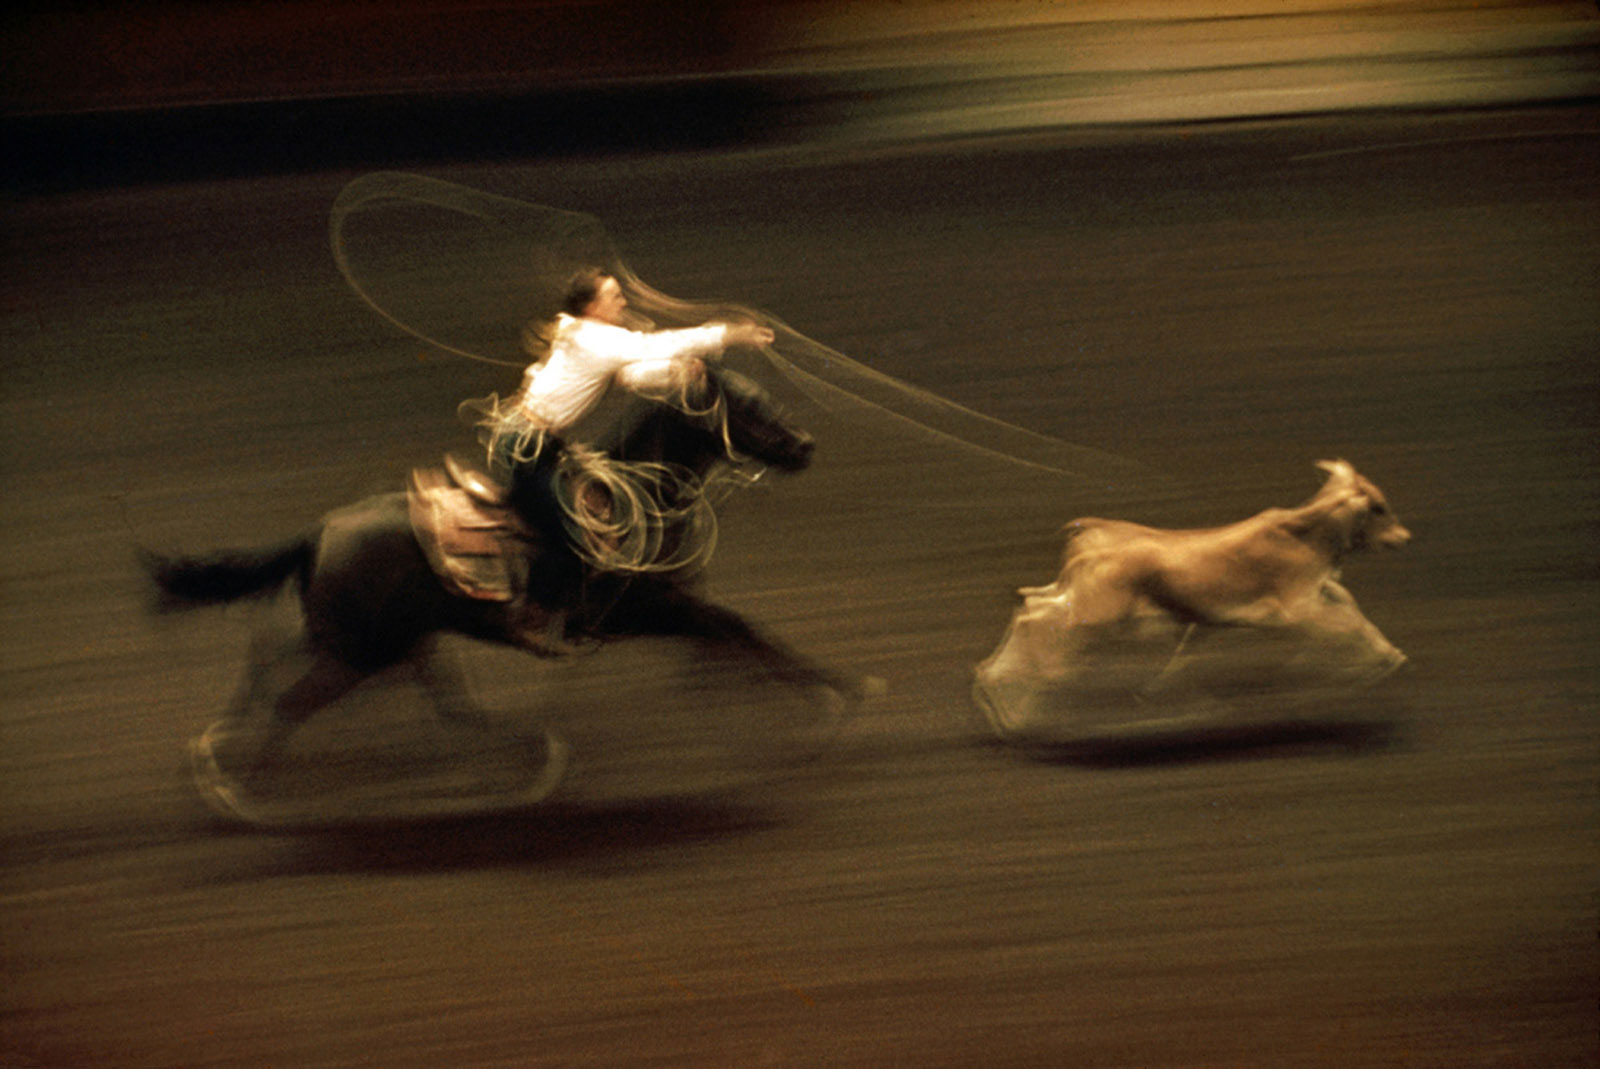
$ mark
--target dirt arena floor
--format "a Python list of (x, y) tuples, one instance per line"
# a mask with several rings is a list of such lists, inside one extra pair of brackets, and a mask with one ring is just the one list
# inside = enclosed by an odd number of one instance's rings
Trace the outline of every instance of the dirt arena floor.
[[(269, 606), (152, 617), (133, 548), (202, 549), (274, 539), (471, 441), (455, 403), (515, 385), (516, 373), (426, 351), (354, 299), (328, 253), (328, 210), (353, 171), (20, 197), (7, 204), (0, 642), (0, 1065), (13, 1066), (683, 1065), (688, 1066), (1580, 1066), (1600, 1060), (1596, 918), (1600, 661), (1596, 451), (1600, 415), (1600, 113), (1590, 106), (953, 139), (902, 147), (734, 151), (431, 167), (427, 173), (499, 194), (595, 213), (638, 275), (669, 294), (753, 303), (845, 354), (1001, 418), (1139, 463), (1148, 476), (1056, 479), (938, 444), (857, 412), (796, 408), (822, 444), (811, 473), (763, 482), (729, 503), (707, 590), (811, 655), (888, 683), (801, 773), (732, 790), (715, 775), (719, 725), (738, 725), (762, 701), (732, 679), (701, 686), (684, 650), (645, 642), (557, 665), (451, 642), (482, 704), (510, 724), (556, 723), (575, 748), (568, 789), (545, 810), (487, 820), (283, 834), (242, 831), (208, 817), (182, 775), (184, 744), (227, 704)], [(1380, 485), (1416, 537), (1403, 552), (1353, 559), (1344, 581), (1413, 666), (1380, 690), (1323, 711), (1319, 730), (1238, 731), (1148, 751), (1048, 760), (991, 741), (969, 703), (970, 669), (998, 642), (1020, 587), (1052, 578), (1062, 522), (1089, 513), (1181, 526), (1224, 523), (1313, 493), (1316, 460), (1342, 455)], [(380, 682), (307, 746), (410, 737), (410, 696)]]

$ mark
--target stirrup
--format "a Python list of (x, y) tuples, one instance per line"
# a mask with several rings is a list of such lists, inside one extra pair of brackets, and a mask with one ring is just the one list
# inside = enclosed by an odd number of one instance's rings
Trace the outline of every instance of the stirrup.
[(508, 490), (493, 482), (483, 472), (465, 467), (453, 454), (446, 454), (444, 460), (445, 469), (450, 479), (473, 498), (485, 504), (493, 506), (503, 506), (507, 504)]

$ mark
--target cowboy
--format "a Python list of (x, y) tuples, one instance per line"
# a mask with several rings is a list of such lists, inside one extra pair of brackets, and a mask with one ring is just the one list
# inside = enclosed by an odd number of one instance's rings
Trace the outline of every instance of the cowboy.
[(766, 346), (774, 340), (773, 330), (756, 324), (718, 322), (683, 330), (639, 331), (624, 325), (627, 300), (617, 279), (603, 268), (591, 267), (579, 272), (570, 282), (560, 313), (547, 327), (548, 355), (527, 367), (521, 388), (508, 409), (495, 416), (490, 442), (491, 464), (508, 474), (510, 504), (539, 534), (544, 553), (537, 580), (531, 576), (526, 618), (543, 617), (534, 602), (551, 611), (541, 637), (525, 629), (519, 637), (542, 652), (564, 652), (568, 649), (569, 609), (582, 606), (585, 588), (596, 563), (582, 556), (565, 523), (571, 507), (562, 503), (562, 461), (588, 445), (585, 422), (615, 386), (647, 398), (688, 408), (704, 401), (708, 393), (706, 360), (720, 356), (728, 346)]

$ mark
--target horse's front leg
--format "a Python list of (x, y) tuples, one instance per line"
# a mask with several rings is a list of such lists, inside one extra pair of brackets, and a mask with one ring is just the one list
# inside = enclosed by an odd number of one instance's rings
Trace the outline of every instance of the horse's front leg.
[(428, 698), (441, 724), (458, 737), (456, 756), (475, 764), (485, 777), (484, 790), (492, 791), (518, 790), (522, 801), (533, 801), (548, 795), (563, 778), (567, 761), (567, 743), (552, 729), (545, 727), (537, 741), (527, 739), (527, 732), (507, 728), (471, 699), (467, 682), (456, 661), (438, 650), (434, 643), (425, 643), (409, 662), (417, 683)]
[(767, 674), (780, 681), (799, 688), (823, 687), (853, 702), (882, 689), (881, 681), (850, 676), (828, 668), (758, 630), (739, 614), (678, 587), (664, 587), (635, 596), (618, 605), (608, 621), (608, 633), (622, 635), (681, 637), (696, 641), (712, 652), (737, 654), (761, 667)]
[(420, 646), (408, 663), (416, 682), (428, 699), (433, 711), (442, 724), (455, 728), (469, 729), (483, 734), (501, 734), (501, 729), (471, 698), (465, 677), (454, 659), (442, 654), (432, 642)]
[[(434, 643), (428, 642), (421, 646), (408, 662), (416, 682), (427, 698), (440, 723), (450, 730), (479, 743), (488, 740), (493, 746), (519, 742), (522, 734), (491, 715), (472, 699), (466, 678), (455, 659), (440, 651)], [(552, 736), (548, 729), (545, 733), (547, 745)]]

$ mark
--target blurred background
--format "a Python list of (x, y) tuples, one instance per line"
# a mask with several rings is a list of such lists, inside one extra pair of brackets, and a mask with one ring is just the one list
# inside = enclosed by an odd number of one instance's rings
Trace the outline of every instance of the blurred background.
[(595, 147), (776, 143), (823, 138), (942, 136), (1080, 124), (1231, 119), (1363, 109), (1524, 103), (1592, 96), (1597, 89), (1595, 4), (1584, 2), (1409, 0), (1242, 0), (1185, 4), (1158, 0), (763, 0), (677, 4), (652, 0), (546, 0), (520, 3), (296, 2), (22, 5), (7, 16), (6, 105), (11, 135), (22, 139), (9, 167), (27, 179), (149, 176), (491, 153), (512, 154)]
[[(1600, 496), (1593, 481), (1600, 430), (1600, 17), (1593, 3), (1307, 0), (1216, 2), (332, 2), (23, 4), (4, 16), (5, 266), (0, 338), (0, 1066), (492, 1065), (1577, 1066), (1600, 1062), (1597, 864), (1600, 859)], [(349, 181), (390, 168), (598, 217), (641, 278), (675, 297), (741, 300), (870, 367), (1120, 462), (1062, 480), (929, 440), (881, 418), (785, 396), (821, 444), (815, 469), (730, 499), (706, 591), (813, 657), (888, 681), (816, 762), (780, 778), (765, 774), (767, 694), (743, 677), (706, 679), (691, 650), (645, 642), (554, 665), (450, 639), (475, 699), (510, 731), (554, 724), (573, 745), (572, 779), (546, 809), (480, 820), (258, 833), (210, 819), (185, 780), (183, 746), (231, 700), (256, 633), (294, 623), (283, 602), (157, 618), (134, 549), (203, 550), (276, 539), (473, 441), (457, 402), (515, 386), (518, 370), (456, 360), (392, 328), (352, 294), (329, 254), (329, 211)], [(1343, 581), (1413, 667), (1381, 689), (1297, 710), (1246, 704), (1214, 732), (1135, 750), (1039, 756), (994, 743), (970, 705), (971, 667), (997, 644), (1023, 587), (1054, 577), (1064, 521), (1093, 513), (1176, 527), (1219, 524), (1310, 497), (1327, 456), (1345, 456), (1382, 488), (1416, 539), (1402, 552), (1349, 559)], [(374, 752), (421, 765), (438, 758), (425, 708), (401, 680), (380, 680), (299, 739), (302, 775), (327, 780)], [(440, 306), (471, 322), (494, 286), (431, 262)]]

